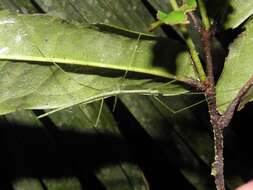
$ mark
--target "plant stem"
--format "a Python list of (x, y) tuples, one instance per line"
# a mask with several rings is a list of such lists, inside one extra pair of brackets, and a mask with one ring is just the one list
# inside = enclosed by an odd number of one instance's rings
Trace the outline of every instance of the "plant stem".
[(215, 182), (217, 190), (225, 190), (224, 173), (223, 175), (224, 168), (223, 151), (223, 129), (222, 129), (218, 126), (213, 126), (214, 140), (214, 141), (215, 160), (212, 166), (212, 174), (215, 178)]
[(198, 20), (193, 12), (188, 12), (190, 13), (187, 13), (191, 19), (195, 28), (198, 30), (196, 31), (200, 31), (201, 28), (199, 24)]
[(170, 0), (170, 4), (173, 10), (178, 10), (179, 8), (176, 0)]
[[(206, 14), (206, 10), (202, 0), (198, 0), (203, 23), (204, 27), (201, 31), (203, 46), (204, 48), (205, 60), (207, 67), (207, 80), (203, 83), (206, 87), (205, 91), (205, 95), (207, 99), (208, 106), (210, 117), (210, 121), (212, 125), (213, 129), (214, 139), (214, 147), (215, 157), (214, 162), (212, 166), (212, 174), (215, 178), (216, 190), (225, 190), (224, 174), (223, 141), (223, 132), (224, 126), (222, 121), (224, 117), (217, 112), (216, 96), (214, 76), (213, 70), (212, 49), (211, 45), (212, 43), (212, 34), (210, 25), (209, 20)], [(229, 123), (231, 119), (227, 122)]]
[(198, 5), (202, 19), (203, 24), (205, 29), (208, 30), (209, 30), (211, 26), (208, 15), (207, 14), (206, 8), (204, 3), (203, 0), (198, 0)]
[[(197, 72), (198, 76), (200, 80), (201, 81), (205, 81), (206, 79), (206, 75), (205, 73), (201, 62), (197, 51), (195, 45), (193, 41), (189, 35), (184, 32), (183, 31), (183, 36), (187, 45), (192, 59), (194, 64), (194, 66)], [(181, 31), (184, 30), (185, 26), (184, 28), (181, 28)]]
[[(216, 97), (215, 84), (213, 72), (213, 63), (211, 49), (211, 41), (212, 39), (210, 30), (203, 29), (202, 32), (202, 39), (204, 47), (205, 60), (207, 65), (207, 79), (204, 83), (206, 87), (205, 91), (205, 95), (207, 99), (208, 106), (210, 117), (210, 121), (212, 125), (213, 129), (214, 137), (214, 145), (215, 157), (214, 162), (212, 166), (212, 175), (213, 175), (215, 179), (216, 189), (219, 190), (225, 190), (224, 176), (223, 147), (223, 131), (224, 127), (222, 121), (224, 117), (219, 114), (217, 110)], [(228, 123), (230, 122), (229, 120)]]
[(235, 111), (237, 108), (241, 100), (246, 94), (253, 85), (253, 74), (251, 77), (240, 90), (234, 100), (232, 101), (223, 115), (220, 115), (217, 110), (215, 84), (213, 72), (213, 64), (211, 48), (212, 36), (211, 30), (202, 29), (202, 40), (204, 48), (205, 59), (207, 66), (207, 81), (204, 82), (205, 87), (206, 85), (205, 94), (207, 99), (211, 123), (213, 127), (214, 138), (215, 160), (213, 164), (212, 173), (215, 178), (216, 190), (225, 190), (224, 175), (223, 149), (223, 131), (230, 123)]
[(202, 29), (202, 39), (204, 47), (205, 59), (207, 67), (207, 77), (209, 82), (212, 87), (213, 93), (215, 93), (215, 84), (213, 70), (213, 65), (212, 56), (211, 47), (212, 35), (210, 30)]
[(242, 98), (248, 91), (253, 85), (253, 74), (251, 77), (240, 90), (237, 95), (234, 99), (230, 104), (225, 113), (221, 116), (216, 116), (212, 119), (211, 120), (213, 127), (214, 136), (215, 154), (215, 162), (213, 163), (212, 174), (213, 174), (215, 178), (215, 182), (217, 190), (225, 190), (224, 177), (223, 170), (224, 172), (223, 152), (223, 131), (229, 124), (230, 123), (235, 111), (239, 104)]

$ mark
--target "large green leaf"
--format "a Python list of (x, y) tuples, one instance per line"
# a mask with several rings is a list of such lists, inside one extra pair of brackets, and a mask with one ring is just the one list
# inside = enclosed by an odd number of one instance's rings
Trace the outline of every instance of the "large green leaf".
[[(229, 47), (229, 54), (226, 59), (223, 71), (218, 81), (217, 86), (217, 102), (219, 106), (219, 111), (224, 112), (233, 99), (234, 99), (239, 91), (243, 86), (250, 78), (253, 74), (252, 55), (253, 42), (252, 44), (253, 34), (253, 19), (245, 25), (246, 29)], [(239, 108), (243, 108), (244, 104), (252, 100), (252, 92), (248, 94), (248, 95), (240, 105)]]
[[(128, 33), (127, 37), (116, 34), (107, 34), (114, 29), (106, 27), (108, 31), (101, 32), (102, 28), (93, 28), (88, 26), (76, 25), (64, 22), (56, 18), (43, 15), (12, 15), (5, 12), (0, 13), (0, 20), (1, 24), (0, 31), (6, 34), (1, 37), (1, 41), (0, 58), (2, 59), (34, 61), (64, 63), (74, 65), (89, 66), (110, 69), (115, 69), (132, 71), (155, 75), (164, 77), (173, 78), (175, 74), (189, 76), (192, 70), (188, 55), (183, 48), (173, 41), (162, 39), (163, 42), (148, 36), (136, 33)], [(166, 61), (162, 59), (165, 52), (169, 54)], [(167, 48), (164, 43), (168, 43)], [(116, 30), (115, 32), (121, 32)]]
[[(160, 86), (164, 83), (154, 81), (150, 79), (121, 79), (125, 72), (131, 71), (154, 75), (173, 79), (176, 75), (180, 77), (193, 75), (190, 57), (184, 49), (174, 41), (163, 39), (160, 40), (151, 36), (143, 36), (142, 38), (140, 34), (122, 31), (114, 28), (114, 32), (125, 32), (127, 35), (115, 34), (110, 34), (101, 29), (86, 26), (69, 24), (53, 17), (41, 15), (14, 15), (3, 11), (0, 16), (0, 31), (7, 35), (1, 35), (0, 59), (7, 59), (11, 60), (40, 62), (40, 64), (19, 62), (13, 62), (3, 61), (1, 64), (1, 78), (0, 82), (1, 94), (1, 98), (0, 113), (2, 114), (24, 108), (35, 109), (63, 108), (82, 102), (86, 102), (122, 93), (135, 93), (148, 94), (161, 93), (165, 95), (182, 93), (186, 90), (174, 85), (166, 85)], [(55, 65), (55, 63), (59, 63), (67, 72)], [(105, 77), (92, 74), (101, 74), (114, 77)], [(121, 73), (113, 72), (120, 69)]]
[(224, 26), (226, 29), (231, 28), (235, 28), (245, 21), (248, 18), (253, 14), (253, 1), (251, 0), (230, 0), (230, 1), (226, 9), (227, 15), (228, 13), (227, 18), (224, 24)]

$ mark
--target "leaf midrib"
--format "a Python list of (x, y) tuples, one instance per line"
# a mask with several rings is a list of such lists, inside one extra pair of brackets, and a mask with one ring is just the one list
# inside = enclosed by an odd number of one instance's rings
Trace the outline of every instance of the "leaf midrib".
[(57, 58), (38, 57), (32, 56), (20, 56), (20, 55), (15, 57), (11, 55), (10, 56), (6, 55), (1, 55), (1, 60), (18, 61), (36, 62), (49, 63), (56, 64), (54, 63), (61, 64), (74, 65), (91, 67), (96, 68), (101, 68), (111, 70), (116, 70), (128, 72), (136, 72), (142, 74), (147, 74), (160, 77), (172, 79), (174, 79), (177, 77), (174, 75), (170, 75), (168, 72), (155, 70), (139, 68), (136, 67), (134, 68), (130, 66), (119, 65), (107, 63), (95, 62), (86, 61), (70, 59), (66, 58), (67, 59)]

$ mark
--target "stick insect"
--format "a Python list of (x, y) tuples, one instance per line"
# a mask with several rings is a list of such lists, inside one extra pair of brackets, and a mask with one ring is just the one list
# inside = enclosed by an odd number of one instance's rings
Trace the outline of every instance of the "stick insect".
[[(86, 100), (85, 103), (89, 103), (94, 101), (97, 100), (101, 100), (101, 104), (99, 109), (97, 118), (95, 122), (94, 126), (97, 127), (99, 122), (99, 119), (101, 116), (102, 111), (104, 102), (104, 98), (110, 97), (111, 96), (115, 96), (115, 99), (114, 110), (116, 105), (117, 100), (117, 96), (120, 94), (138, 94), (153, 95), (155, 99), (156, 100), (162, 104), (160, 105), (164, 105), (158, 96), (154, 96), (155, 95), (156, 95), (158, 89), (163, 87), (163, 85), (159, 86), (153, 88), (142, 90), (130, 90), (122, 89), (124, 85), (127, 75), (135, 60), (136, 52), (138, 51), (139, 45), (141, 41), (142, 33), (138, 33), (136, 40), (136, 44), (133, 44), (132, 47), (131, 61), (129, 62), (123, 75), (119, 83), (117, 88), (115, 90), (108, 92), (104, 92), (91, 86), (88, 86), (84, 84), (80, 81), (78, 81), (70, 76), (67, 76), (72, 80), (77, 83), (77, 84), (82, 85), (93, 90), (97, 90), (99, 93), (98, 95)], [(30, 39), (33, 44), (33, 45), (43, 57), (45, 57), (50, 60), (52, 60), (50, 62), (61, 72), (65, 75), (69, 74), (58, 64), (52, 59), (43, 52), (41, 50), (37, 45), (33, 43), (34, 39)], [(204, 102), (205, 102), (204, 98), (201, 102), (194, 103), (193, 105), (190, 105), (184, 108), (181, 108), (177, 110), (170, 109), (167, 105), (168, 110), (169, 109), (175, 114)], [(61, 110), (67, 108), (68, 106), (66, 107), (61, 107), (48, 112), (38, 117), (40, 118)], [(164, 85), (169, 85), (175, 82), (176, 82), (176, 80), (172, 80)], [(64, 89), (69, 95), (71, 99), (75, 99), (72, 95), (68, 93), (68, 89)], [(24, 24), (25, 29), (28, 30), (26, 24), (23, 19), (22, 21)], [(83, 102), (77, 102), (76, 105), (78, 105)], [(29, 34), (29, 31), (25, 32)], [(66, 88), (63, 85), (62, 88)], [(190, 94), (192, 93), (187, 93)]]

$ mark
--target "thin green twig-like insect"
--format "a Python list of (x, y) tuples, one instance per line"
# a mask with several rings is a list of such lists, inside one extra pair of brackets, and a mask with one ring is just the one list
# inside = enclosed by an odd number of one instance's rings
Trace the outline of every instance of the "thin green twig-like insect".
[[(136, 53), (138, 50), (142, 33), (138, 33), (138, 37), (131, 56), (132, 58), (123, 76), (122, 77), (121, 82), (118, 89), (115, 90), (110, 92), (103, 92), (102, 90), (94, 88), (95, 87), (85, 85), (80, 81), (78, 81), (70, 76), (69, 75), (64, 69), (55, 62), (51, 60), (51, 63), (60, 71), (64, 73), (74, 81), (78, 83), (79, 84), (91, 89), (101, 92), (100, 94), (89, 99), (88, 99), (84, 102), (77, 102), (72, 104), (75, 105), (79, 105), (83, 103), (87, 104), (97, 100), (101, 100), (100, 110), (99, 111), (97, 119), (95, 125), (97, 127), (101, 115), (104, 102), (104, 99), (111, 96), (116, 96), (115, 100), (114, 107), (115, 110), (118, 95), (121, 94), (131, 94), (150, 95), (154, 95), (159, 94), (158, 90), (164, 86), (171, 84), (177, 80), (168, 81), (170, 82), (166, 83), (165, 83), (159, 86), (148, 89), (142, 90), (126, 90), (122, 89), (123, 84), (124, 86), (124, 81), (127, 76), (129, 70), (134, 62)], [(202, 100), (202, 101), (178, 110), (169, 109), (175, 114), (204, 102), (204, 100)], [(65, 109), (65, 108), (69, 107), (69, 105), (66, 107), (62, 107), (58, 108), (39, 116), (38, 118), (44, 117), (61, 110)], [(31, 41), (32, 42), (34, 47), (39, 51), (42, 56), (50, 59), (46, 54), (42, 52), (40, 48), (34, 44), (32, 38)], [(24, 28), (27, 30), (26, 24), (22, 18), (21, 16)], [(70, 94), (69, 94), (70, 98), (75, 98)], [(155, 99), (158, 101), (159, 98), (155, 96)], [(29, 31), (26, 32), (29, 34)], [(173, 94), (169, 94), (167, 95), (171, 95)], [(66, 91), (67, 93), (67, 88)]]
[[(129, 68), (131, 68), (131, 67), (134, 62), (136, 53), (138, 49), (140, 41), (142, 34), (140, 33), (138, 33), (138, 36), (136, 44), (134, 47), (133, 51), (131, 55), (131, 59), (129, 60), (131, 60), (128, 65), (124, 73), (124, 74), (121, 79), (119, 86), (119, 90), (121, 90), (122, 86), (124, 85), (124, 81), (127, 76), (128, 72), (129, 72)], [(115, 111), (118, 99), (118, 97), (116, 94), (114, 101), (113, 108), (113, 112)]]
[[(177, 114), (189, 109), (190, 109), (199, 105), (207, 102), (207, 99), (205, 98), (202, 100), (196, 102), (188, 106), (177, 109), (174, 109), (169, 106), (157, 96), (152, 96), (157, 102), (170, 112), (174, 114)], [(190, 93), (181, 94), (185, 96), (186, 95), (202, 95), (200, 94), (204, 95), (204, 93), (202, 92), (188, 92)], [(217, 108), (218, 108), (226, 104), (231, 102), (233, 100), (229, 100), (227, 101), (222, 103), (218, 105), (217, 104)], [(229, 91), (238, 91), (238, 89), (230, 89)], [(228, 91), (227, 89), (226, 92), (228, 92)]]
[(104, 99), (101, 99), (100, 107), (99, 110), (95, 125), (94, 127), (97, 128), (98, 126), (98, 124), (100, 120), (103, 108), (104, 103)]
[(184, 111), (197, 106), (198, 105), (203, 103), (206, 102), (206, 99), (204, 99), (195, 103), (180, 109), (176, 110), (175, 110), (167, 105), (166, 103), (159, 99), (159, 97), (153, 96), (154, 99), (158, 102), (165, 108), (169, 111), (174, 114), (177, 114)]

